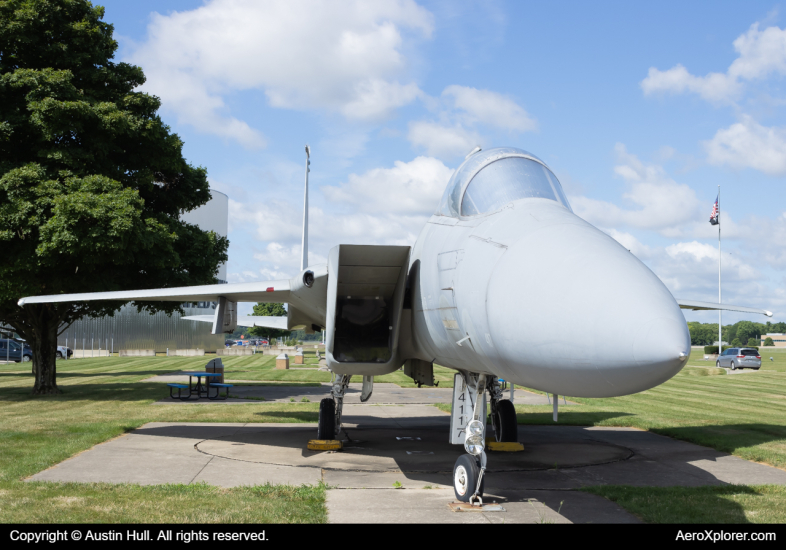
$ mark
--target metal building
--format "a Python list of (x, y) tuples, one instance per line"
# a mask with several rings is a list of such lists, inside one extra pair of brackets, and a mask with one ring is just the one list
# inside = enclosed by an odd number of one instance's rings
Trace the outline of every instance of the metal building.
[[(139, 313), (132, 305), (125, 305), (113, 317), (85, 318), (75, 322), (58, 337), (58, 345), (67, 345), (75, 351), (88, 350), (102, 350), (117, 351), (123, 349), (154, 349), (158, 352), (172, 351), (176, 349), (203, 349), (210, 352), (224, 347), (224, 334), (212, 335), (210, 323), (180, 320), (181, 316), (178, 312), (168, 316), (164, 313)], [(182, 216), (183, 220), (226, 237), (228, 232), (228, 197), (224, 194), (211, 189), (212, 199), (201, 207)], [(213, 302), (183, 303), (185, 315), (212, 315), (217, 305)], [(218, 278), (220, 283), (226, 283), (226, 263), (219, 267)]]

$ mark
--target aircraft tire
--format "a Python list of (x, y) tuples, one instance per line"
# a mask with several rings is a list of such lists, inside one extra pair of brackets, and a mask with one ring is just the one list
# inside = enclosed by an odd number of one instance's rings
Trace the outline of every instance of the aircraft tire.
[(335, 440), (335, 403), (333, 398), (326, 398), (321, 400), (319, 409), (318, 428), (318, 435), (317, 439), (324, 440)]
[(517, 442), (517, 419), (514, 404), (508, 400), (500, 400), (497, 404), (496, 409), (497, 413), (496, 426), (498, 428), (495, 434), (498, 442)]
[[(454, 493), (457, 499), (462, 502), (469, 502), (470, 497), (474, 494), (480, 472), (480, 466), (477, 459), (473, 455), (465, 454), (459, 457), (454, 466), (453, 473), (453, 477)], [(485, 476), (481, 483), (479, 494), (482, 498), (485, 482)]]

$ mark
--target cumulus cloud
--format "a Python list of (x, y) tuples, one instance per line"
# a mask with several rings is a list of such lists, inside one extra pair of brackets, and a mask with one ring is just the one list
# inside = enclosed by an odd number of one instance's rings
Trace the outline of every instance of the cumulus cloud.
[[(351, 174), (346, 181), (334, 186), (323, 186), (319, 189), (328, 201), (317, 206), (311, 206), (309, 210), (309, 264), (325, 263), (328, 250), (338, 244), (413, 245), (425, 223), (436, 208), (452, 171), (439, 160), (428, 157), (418, 157), (409, 162), (397, 161), (392, 166), (372, 169), (360, 174)], [(263, 278), (278, 278), (291, 276), (299, 270), (301, 249), (302, 205), (284, 201), (249, 202), (230, 201), (230, 214), (235, 231), (245, 230), (254, 235), (256, 241), (264, 244), (254, 254), (254, 258), (261, 263)]]
[(413, 215), (430, 215), (435, 209), (453, 171), (435, 158), (420, 156), (409, 162), (395, 161), (393, 168), (376, 168), (359, 175), (351, 173), (347, 182), (336, 186), (324, 186), (320, 189), (330, 201), (344, 205), (351, 205), (359, 211), (377, 214), (384, 214), (392, 212)]
[(645, 95), (660, 93), (681, 93), (690, 92), (695, 93), (704, 99), (716, 103), (729, 102), (738, 98), (743, 90), (743, 81), (762, 79), (774, 74), (781, 75), (786, 74), (786, 30), (773, 26), (760, 31), (759, 23), (754, 23), (745, 34), (738, 37), (733, 43), (734, 48), (739, 54), (729, 67), (726, 73), (711, 73), (704, 76), (691, 75), (681, 63), (664, 72), (652, 66), (649, 70), (648, 75), (640, 84)]
[(429, 155), (441, 158), (451, 158), (468, 153), (481, 142), (481, 136), (475, 131), (469, 130), (459, 125), (449, 125), (436, 122), (421, 121), (409, 122), (408, 139), (412, 145), (419, 149), (423, 149)]
[(684, 184), (679, 184), (669, 177), (661, 166), (644, 164), (635, 155), (628, 153), (623, 144), (616, 144), (617, 162), (614, 172), (626, 182), (626, 190), (622, 196), (624, 200), (634, 206), (634, 210), (622, 208), (611, 202), (580, 196), (570, 198), (574, 211), (581, 217), (600, 227), (609, 228), (628, 227), (655, 230), (666, 236), (676, 237), (680, 235), (684, 224), (701, 218), (701, 204), (691, 188)]
[(485, 128), (518, 133), (537, 130), (537, 122), (519, 105), (513, 99), (493, 91), (456, 85), (451, 85), (444, 89), (440, 98), (429, 98), (435, 109), (440, 111), (438, 121), (416, 121), (409, 124), (408, 139), (415, 148), (425, 150), (427, 154), (444, 159), (449, 159), (465, 155), (482, 141), (478, 129)]
[(144, 89), (162, 97), (165, 108), (175, 111), (181, 122), (191, 124), (201, 131), (233, 139), (247, 147), (260, 147), (265, 144), (262, 134), (231, 115), (223, 98), (229, 93), (246, 90), (262, 90), (273, 107), (296, 109), (321, 109), (343, 113), (348, 118), (368, 120), (385, 117), (393, 110), (412, 101), (421, 93), (415, 82), (406, 82), (408, 64), (404, 52), (407, 38), (429, 38), (434, 26), (432, 14), (412, 0), (347, 1), (309, 0), (294, 2), (283, 0), (213, 0), (196, 9), (163, 15), (154, 14), (148, 27), (148, 38), (130, 55), (130, 60), (144, 67), (148, 78)]
[(712, 73), (705, 76), (692, 76), (684, 66), (679, 64), (674, 67), (665, 71), (661, 71), (653, 67), (649, 68), (648, 75), (640, 84), (642, 89), (646, 95), (658, 93), (672, 93), (677, 94), (687, 92), (695, 93), (706, 100), (717, 103), (729, 101), (738, 97), (742, 89), (741, 84), (733, 77), (727, 74), (717, 73)]
[(735, 168), (752, 168), (771, 175), (782, 175), (786, 173), (786, 128), (770, 128), (762, 126), (746, 115), (741, 121), (723, 129), (718, 130), (714, 137), (703, 144), (707, 153), (707, 159), (710, 164), (729, 166)]
[(456, 85), (450, 85), (442, 93), (443, 98), (452, 102), (454, 108), (460, 112), (459, 116), (469, 123), (481, 123), (505, 130), (523, 132), (537, 130), (537, 123), (525, 110), (511, 99), (495, 92)]

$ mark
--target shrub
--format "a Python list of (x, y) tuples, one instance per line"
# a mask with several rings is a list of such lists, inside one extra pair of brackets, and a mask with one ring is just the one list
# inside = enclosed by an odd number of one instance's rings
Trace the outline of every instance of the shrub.
[[(709, 346), (705, 346), (704, 349), (704, 353), (707, 354), (717, 354), (718, 352), (718, 346), (711, 345)], [(726, 345), (722, 347), (724, 351), (730, 347), (730, 346)]]
[(774, 342), (771, 337), (767, 337), (765, 340), (763, 345), (766, 346), (774, 346)]

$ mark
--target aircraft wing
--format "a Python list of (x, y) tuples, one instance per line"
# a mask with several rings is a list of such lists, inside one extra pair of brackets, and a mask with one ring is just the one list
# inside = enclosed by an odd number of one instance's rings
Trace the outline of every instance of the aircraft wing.
[[(275, 329), (287, 330), (287, 325), (288, 317), (284, 316), (280, 317), (270, 316), (250, 316), (242, 317), (238, 316), (236, 326), (249, 327), (261, 327)], [(181, 320), (188, 320), (214, 323), (214, 315), (195, 315), (181, 317)]]
[(700, 310), (723, 310), (762, 314), (772, 318), (773, 313), (769, 311), (760, 309), (726, 304), (720, 304), (712, 302), (707, 302), (691, 300), (686, 300), (676, 299), (681, 309)]
[(290, 280), (278, 280), (274, 281), (210, 285), (141, 290), (88, 293), (48, 295), (27, 297), (21, 298), (18, 302), (19, 306), (38, 303), (73, 302), (100, 300), (129, 301), (167, 301), (180, 302), (217, 301), (221, 298), (234, 302), (289, 302), (290, 294)]

